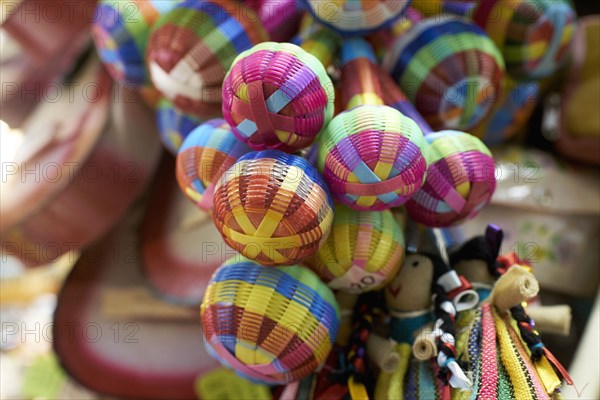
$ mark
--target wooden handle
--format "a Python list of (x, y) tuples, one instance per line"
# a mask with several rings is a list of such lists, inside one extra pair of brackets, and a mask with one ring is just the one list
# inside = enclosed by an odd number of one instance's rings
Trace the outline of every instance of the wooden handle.
[(559, 334), (564, 336), (568, 336), (570, 331), (572, 316), (571, 308), (567, 305), (556, 305), (554, 306), (539, 306), (527, 308), (527, 313), (535, 322), (536, 329), (543, 333), (550, 333)]

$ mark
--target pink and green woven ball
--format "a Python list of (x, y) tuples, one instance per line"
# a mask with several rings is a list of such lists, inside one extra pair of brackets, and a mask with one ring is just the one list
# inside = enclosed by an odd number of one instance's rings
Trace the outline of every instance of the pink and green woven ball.
[(247, 153), (223, 175), (215, 188), (213, 204), (213, 217), (214, 223), (228, 245), (246, 257), (266, 266), (287, 265), (296, 264), (315, 254), (329, 234), (333, 217), (333, 203), (326, 184), (316, 169), (303, 158), (274, 150)]
[(234, 62), (223, 83), (223, 116), (228, 121), (237, 137), (256, 150), (273, 149), (292, 152), (310, 145), (331, 120), (334, 110), (334, 95), (333, 86), (321, 61), (300, 47), (290, 43), (265, 42), (257, 45), (239, 55)]
[(236, 139), (227, 123), (222, 119), (213, 119), (195, 128), (184, 141), (178, 152), (176, 162), (176, 178), (183, 193), (200, 208), (209, 211), (212, 207), (213, 195), (216, 184), (222, 175), (226, 171), (243, 155), (249, 152), (250, 148)]
[(442, 131), (426, 135), (426, 139), (429, 144), (429, 164), (426, 181), (422, 187), (405, 205), (409, 215), (412, 219), (429, 227), (446, 227), (475, 216), (491, 199), (496, 187), (495, 166), (491, 153), (481, 140), (472, 135), (457, 131)]
[(427, 167), (427, 161), (425, 155), (427, 145), (420, 129), (413, 121), (390, 107), (371, 105), (362, 105), (343, 112), (334, 118), (319, 138), (319, 155), (318, 166), (336, 200), (356, 210), (382, 210), (401, 205), (414, 195), (423, 184)]
[(158, 17), (174, 8), (181, 1), (141, 0), (122, 1), (118, 0), (101, 0), (97, 6), (93, 20), (92, 33), (99, 56), (111, 75), (116, 81), (140, 86), (149, 85), (149, 77), (145, 65), (145, 50), (151, 27)]
[(301, 379), (317, 371), (324, 363), (336, 338), (340, 319), (338, 306), (332, 291), (309, 269), (297, 266), (266, 268), (250, 261), (245, 260), (227, 263), (220, 267), (213, 275), (206, 291), (201, 307), (201, 318), (204, 341), (209, 353), (223, 365), (234, 370), (240, 375), (250, 380), (272, 384), (284, 384)]
[(360, 293), (380, 289), (396, 276), (402, 264), (404, 255), (404, 240), (401, 228), (390, 210), (380, 211), (356, 211), (339, 204), (335, 206), (335, 213), (331, 233), (314, 257), (309, 258), (305, 262), (330, 288), (353, 293)]
[(333, 30), (345, 35), (364, 35), (388, 27), (404, 14), (411, 0), (336, 0), (332, 1), (314, 0), (301, 0), (300, 4), (318, 21)]
[(384, 58), (383, 65), (400, 86), (420, 113), (434, 130), (449, 129), (467, 130), (477, 124), (489, 113), (500, 90), (504, 72), (504, 62), (500, 52), (494, 43), (482, 29), (476, 25), (460, 20), (456, 17), (450, 18), (440, 16), (423, 20), (404, 34), (397, 37)]
[(186, 0), (158, 20), (152, 29), (147, 48), (146, 59), (153, 84), (161, 93), (183, 111), (201, 117), (213, 116), (220, 112), (221, 94), (221, 85), (227, 71), (238, 54), (267, 39), (267, 34), (253, 11), (240, 3), (232, 3), (226, 0)]
[(192, 115), (179, 111), (168, 99), (161, 98), (157, 104), (156, 115), (156, 120), (161, 141), (166, 149), (171, 153), (176, 155), (186, 137), (197, 127), (202, 124), (203, 120)]

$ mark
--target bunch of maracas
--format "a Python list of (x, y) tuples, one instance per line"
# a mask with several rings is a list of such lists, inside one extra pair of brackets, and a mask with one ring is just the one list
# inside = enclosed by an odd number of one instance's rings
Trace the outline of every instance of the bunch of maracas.
[[(340, 324), (340, 312), (333, 290), (359, 293), (381, 289), (396, 276), (405, 258), (402, 229), (390, 209), (404, 207), (411, 219), (430, 227), (449, 226), (475, 216), (489, 201), (495, 189), (494, 160), (484, 142), (468, 133), (490, 117), (502, 92), (507, 72), (515, 80), (535, 80), (554, 72), (566, 58), (575, 15), (566, 2), (551, 0), (464, 2), (413, 2), (429, 18), (424, 18), (405, 1), (237, 1), (134, 1), (102, 0), (97, 10), (93, 35), (101, 58), (116, 81), (137, 86), (156, 109), (163, 143), (177, 158), (176, 178), (183, 192), (201, 209), (210, 212), (226, 243), (242, 255), (222, 265), (214, 274), (201, 307), (203, 333), (209, 350), (222, 364), (253, 380), (275, 384), (296, 381), (320, 369), (330, 352)], [(496, 10), (504, 10), (502, 19), (490, 21)]]

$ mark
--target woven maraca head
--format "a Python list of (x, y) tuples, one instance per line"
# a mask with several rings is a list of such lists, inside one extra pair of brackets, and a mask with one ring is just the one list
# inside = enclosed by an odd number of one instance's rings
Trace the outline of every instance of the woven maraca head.
[(493, 0), (482, 2), (472, 10), (472, 20), (487, 32), (503, 54), (507, 72), (514, 78), (520, 80), (539, 80), (552, 74), (567, 60), (574, 35), (576, 20), (576, 15), (569, 1), (565, 0)]
[(296, 45), (285, 43), (266, 42), (255, 46), (241, 54), (235, 60), (223, 83), (223, 116), (229, 122), (238, 138), (257, 150), (274, 149), (291, 152), (310, 145), (333, 117), (334, 99), (333, 85), (320, 61), (315, 57)]
[(301, 4), (321, 23), (342, 34), (349, 35), (362, 35), (388, 27), (397, 19), (403, 15), (411, 0), (370, 0), (366, 1), (346, 0), (327, 1), (317, 0), (300, 0)]
[(397, 37), (391, 48), (384, 57), (383, 66), (393, 77), (420, 113), (434, 130), (449, 129), (466, 130), (474, 126), (486, 116), (493, 106), (504, 75), (504, 63), (499, 50), (483, 30), (474, 24), (459, 20), (455, 17), (440, 16), (427, 19), (415, 25), (406, 33)]
[(222, 119), (213, 119), (201, 125), (192, 131), (183, 143), (177, 155), (176, 164), (176, 178), (183, 193), (201, 209), (208, 210), (212, 208), (213, 195), (216, 184), (222, 175), (226, 171), (244, 154), (248, 153), (251, 149), (236, 139), (227, 123)]
[(525, 126), (534, 110), (540, 96), (540, 86), (536, 81), (524, 82), (517, 82), (507, 77), (503, 85), (503, 90), (492, 111), (479, 125), (469, 131), (469, 133), (482, 139), (485, 144), (489, 146), (497, 145), (510, 138)]
[(316, 170), (303, 158), (274, 150), (247, 153), (222, 176), (217, 185), (214, 196), (213, 215), (214, 222), (227, 244), (248, 258), (265, 265), (290, 265), (299, 262), (316, 253), (329, 234), (333, 218), (333, 203), (325, 182)]
[(212, 355), (224, 365), (233, 369), (241, 375), (253, 380), (274, 384), (282, 384), (301, 379), (314, 372), (325, 362), (335, 340), (339, 326), (339, 309), (333, 293), (311, 270), (297, 266), (266, 268), (249, 261), (245, 260), (225, 264), (214, 273), (206, 291), (201, 308), (202, 327), (206, 345)]
[(157, 103), (156, 114), (156, 119), (161, 141), (170, 153), (176, 155), (183, 142), (190, 133), (204, 121), (190, 114), (185, 113), (177, 109), (169, 100), (163, 98)]
[(496, 188), (495, 171), (495, 165), (490, 150), (477, 138), (467, 133), (456, 131), (442, 131), (427, 135), (426, 139), (429, 144), (429, 159), (430, 163), (424, 185), (406, 204), (406, 208), (411, 218), (416, 221), (430, 227), (443, 227), (453, 225), (465, 219), (474, 217), (490, 200)]
[(310, 258), (305, 262), (330, 288), (355, 293), (360, 293), (380, 289), (388, 283), (397, 273), (403, 261), (404, 249), (404, 241), (402, 232), (391, 211), (364, 211), (360, 212), (338, 204), (335, 208), (335, 213), (331, 233), (316, 255)]
[(165, 13), (177, 5), (178, 1), (134, 0), (127, 2), (116, 0), (102, 0), (97, 6), (93, 20), (92, 33), (99, 56), (113, 78), (117, 81), (142, 86), (149, 83), (149, 78), (145, 66), (144, 58), (146, 45), (152, 25), (161, 13)]
[(319, 168), (323, 174), (334, 197), (339, 201), (357, 210), (383, 210), (403, 204), (420, 188), (423, 183), (427, 166), (425, 155), (426, 144), (421, 130), (414, 122), (396, 110), (386, 106), (362, 105), (336, 115), (319, 139)]
[(234, 3), (224, 0), (187, 0), (159, 19), (153, 27), (148, 43), (146, 58), (152, 81), (157, 89), (183, 111), (202, 117), (213, 116), (220, 112), (221, 94), (221, 85), (227, 71), (238, 54), (254, 45), (267, 39), (267, 35), (254, 12), (240, 3)]

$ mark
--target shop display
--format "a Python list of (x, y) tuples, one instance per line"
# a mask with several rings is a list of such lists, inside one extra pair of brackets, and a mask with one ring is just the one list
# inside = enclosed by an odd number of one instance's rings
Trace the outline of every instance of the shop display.
[[(4, 289), (6, 280), (53, 261), (72, 269), (59, 291), (50, 331), (54, 354), (38, 357), (23, 381), (23, 395), (59, 397), (68, 376), (99, 395), (126, 398), (362, 400), (375, 399), (560, 399), (568, 386), (583, 387), (572, 373), (570, 354), (585, 325), (587, 299), (598, 292), (600, 190), (595, 167), (572, 164), (531, 148), (532, 144), (593, 165), (597, 114), (597, 16), (578, 21), (568, 0), (433, 0), (395, 1), (229, 0), (133, 1), (100, 0), (87, 33), (91, 51), (81, 55), (55, 85), (69, 94), (52, 101), (46, 93), (22, 127), (2, 117), (1, 269), (4, 355), (29, 347), (14, 336), (33, 317), (18, 315), (33, 306), (12, 304), (4, 317), (6, 299), (31, 298), (36, 287)], [(61, 384), (46, 384), (55, 375)], [(56, 285), (38, 285), (46, 292)]]

